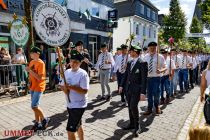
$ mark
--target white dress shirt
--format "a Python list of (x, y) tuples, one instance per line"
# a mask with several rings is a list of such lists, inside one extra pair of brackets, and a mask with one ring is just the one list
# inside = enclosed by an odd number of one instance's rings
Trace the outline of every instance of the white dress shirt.
[(197, 62), (196, 57), (193, 57), (192, 60), (193, 67), (191, 68), (195, 69), (197, 67), (198, 63), (198, 60)]
[[(114, 71), (112, 72), (116, 73), (118, 70), (120, 73), (124, 73), (126, 69), (126, 59), (127, 55), (121, 55), (117, 57), (115, 63), (114, 67)], [(128, 59), (127, 62), (133, 59), (129, 56), (128, 55)], [(122, 61), (124, 58), (123, 64), (122, 66)]]
[(131, 72), (134, 67), (136, 63), (139, 58), (138, 56), (137, 58), (133, 58), (131, 64), (131, 68), (130, 66)]
[(167, 69), (163, 75), (169, 75), (169, 71), (170, 69), (172, 70), (176, 69), (175, 63), (173, 59), (171, 57), (171, 68), (170, 67), (170, 57), (167, 57), (166, 62), (166, 67)]
[(196, 59), (197, 64), (200, 64), (202, 61), (200, 56), (198, 55), (197, 54)]
[[(178, 65), (181, 60), (181, 59), (180, 55), (174, 55), (176, 56), (172, 56), (172, 60), (174, 61), (176, 67), (177, 64), (178, 66), (180, 65)], [(179, 67), (174, 68), (177, 69), (179, 69)]]
[[(182, 60), (178, 62), (179, 68), (182, 69), (187, 69), (187, 65), (192, 64), (192, 60), (190, 56), (184, 56), (182, 54), (180, 58)], [(182, 63), (183, 61), (184, 59), (184, 63)]]
[[(158, 69), (162, 69), (162, 68), (166, 67), (166, 62), (164, 58), (160, 53), (158, 56), (158, 63), (157, 62), (157, 54), (154, 54), (153, 56), (153, 60), (152, 71), (150, 74), (148, 70), (148, 77), (162, 77), (163, 75), (162, 73), (158, 74), (157, 75), (157, 66), (158, 68)], [(148, 52), (148, 54), (146, 54), (143, 61), (147, 62), (148, 64), (148, 69), (149, 67), (151, 56)], [(158, 66), (156, 65), (158, 64), (159, 65)]]
[[(115, 62), (113, 56), (110, 52), (104, 52), (103, 54), (103, 52), (98, 56), (98, 60), (96, 64), (96, 69), (99, 69), (97, 70), (102, 69), (111, 69), (112, 67), (113, 65), (114, 67)], [(105, 64), (105, 61), (108, 61), (112, 63), (110, 64)], [(104, 54), (104, 62), (102, 62), (103, 56)], [(101, 69), (101, 65), (103, 64), (103, 66)]]

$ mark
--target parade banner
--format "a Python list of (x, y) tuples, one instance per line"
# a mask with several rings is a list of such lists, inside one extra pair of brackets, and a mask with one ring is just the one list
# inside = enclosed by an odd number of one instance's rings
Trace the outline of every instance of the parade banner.
[(21, 46), (25, 46), (28, 41), (29, 37), (29, 30), (27, 25), (25, 24), (23, 24), (22, 20), (18, 19), (15, 19), (12, 23), (11, 25), (10, 34), (13, 41), (16, 45)]
[[(70, 20), (68, 15), (64, 9), (59, 4), (52, 2), (42, 2), (44, 3), (40, 3), (36, 8), (34, 12), (33, 21), (34, 19), (34, 24), (36, 32), (38, 35), (42, 40), (43, 41), (50, 46), (56, 47), (56, 51), (58, 55), (60, 76), (64, 81), (64, 85), (67, 85), (66, 79), (64, 74), (64, 70), (62, 62), (64, 59), (62, 54), (62, 50), (58, 47), (64, 45), (68, 40), (69, 39), (71, 30), (70, 25)], [(65, 93), (69, 102), (71, 102), (68, 90), (66, 90)]]
[(70, 20), (68, 15), (64, 9), (59, 4), (52, 2), (42, 2), (44, 3), (40, 3), (36, 8), (34, 12), (34, 16), (33, 17), (35, 29), (38, 35), (42, 40), (43, 41), (50, 46), (52, 46), (56, 47), (64, 45), (68, 40), (70, 35), (71, 30), (70, 27)]

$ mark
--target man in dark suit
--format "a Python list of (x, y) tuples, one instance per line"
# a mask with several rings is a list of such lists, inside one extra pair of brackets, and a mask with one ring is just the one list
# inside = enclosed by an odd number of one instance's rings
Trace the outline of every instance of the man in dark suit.
[(143, 62), (141, 58), (139, 57), (141, 48), (137, 46), (131, 46), (130, 51), (130, 56), (134, 59), (130, 61), (129, 61), (127, 65), (126, 71), (123, 77), (120, 85), (119, 92), (123, 92), (121, 91), (124, 90), (128, 103), (129, 116), (130, 120), (130, 124), (126, 127), (125, 126), (124, 130), (135, 129), (134, 133), (133, 133), (135, 137), (138, 137), (138, 135), (140, 132), (139, 115), (138, 104), (140, 100), (145, 100), (146, 89), (146, 85), (147, 81), (146, 82), (148, 71), (148, 66), (146, 62)]

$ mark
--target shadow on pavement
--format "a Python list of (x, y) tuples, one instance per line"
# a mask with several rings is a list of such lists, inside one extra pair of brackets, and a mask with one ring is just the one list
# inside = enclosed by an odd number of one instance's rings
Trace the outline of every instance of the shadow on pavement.
[(87, 106), (86, 110), (93, 110), (93, 109), (106, 103), (108, 102), (105, 100), (100, 100), (100, 97), (102, 96), (98, 95), (96, 99), (94, 99), (89, 103), (88, 104), (88, 108)]
[[(123, 130), (122, 128), (128, 125), (129, 123), (129, 121), (126, 121), (121, 119), (121, 121), (120, 119), (117, 123), (117, 126), (121, 128), (122, 129), (117, 129), (114, 131), (114, 135), (112, 137), (105, 139), (107, 140), (111, 140), (122, 139), (122, 137), (131, 132), (128, 130)], [(132, 136), (133, 135), (129, 136), (132, 137)], [(130, 139), (132, 139), (131, 137)]]
[(142, 114), (141, 114), (140, 118), (141, 132), (144, 133), (142, 132), (146, 132), (150, 129), (146, 128), (151, 125), (154, 120), (155, 116), (154, 114), (148, 115), (150, 116), (145, 116)]
[(186, 97), (182, 97), (187, 93), (179, 93), (176, 95), (176, 99), (184, 99)]
[[(86, 110), (93, 110), (93, 109), (102, 105), (109, 102), (109, 101), (104, 100), (100, 100), (101, 96), (102, 95), (99, 95), (95, 98), (97, 99), (92, 99), (90, 103), (88, 103), (88, 108), (87, 106)], [(115, 92), (112, 92), (111, 96), (112, 94), (112, 98), (113, 97), (118, 95), (120, 95)]]
[[(99, 119), (105, 119), (115, 117), (115, 114), (122, 110), (124, 107), (118, 107), (118, 106), (120, 102), (121, 101), (117, 102), (113, 101), (111, 103), (110, 101), (110, 106), (106, 108), (108, 109), (103, 110), (99, 109), (94, 110), (91, 114), (93, 117), (91, 118), (88, 118), (84, 121), (87, 123), (92, 123)], [(103, 101), (102, 103), (104, 103)]]
[[(121, 128), (122, 129), (118, 129), (114, 131), (114, 135), (111, 137), (105, 140), (114, 140), (123, 138), (123, 137), (129, 133), (132, 133), (127, 137), (123, 139), (127, 140), (130, 140), (134, 138), (133, 133), (132, 135), (133, 130), (123, 130), (122, 128), (127, 126), (128, 124), (129, 126), (129, 120), (125, 121), (123, 120), (119, 120), (117, 124), (117, 126)], [(139, 119), (140, 119), (141, 133), (147, 132), (150, 129), (146, 128), (151, 125), (154, 120), (155, 116), (154, 114), (147, 116), (141, 115)]]
[(54, 115), (50, 117), (50, 122), (48, 127), (50, 128), (47, 130), (53, 130), (60, 126), (62, 123), (62, 122), (67, 120), (68, 118), (68, 114), (67, 110), (62, 113), (59, 113)]

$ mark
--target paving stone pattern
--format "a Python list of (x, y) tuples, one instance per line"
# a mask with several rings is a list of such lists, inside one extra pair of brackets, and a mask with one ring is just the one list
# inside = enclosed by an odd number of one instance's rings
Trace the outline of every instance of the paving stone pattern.
[[(39, 135), (37, 134), (31, 137), (3, 137), (4, 131), (7, 130), (27, 130), (32, 127), (34, 116), (32, 111), (30, 107), (30, 95), (23, 100), (19, 101), (12, 102), (8, 102), (4, 104), (0, 104), (0, 139), (5, 139), (9, 140), (18, 139), (28, 139), (37, 140), (41, 139), (48, 140), (54, 139), (63, 140), (67, 139), (66, 127), (68, 116), (65, 103), (65, 98), (62, 92), (55, 92), (43, 96), (41, 102), (41, 106), (44, 111), (51, 119), (51, 121), (47, 130), (52, 130), (53, 134), (59, 133), (62, 135), (56, 136), (45, 136), (42, 134)], [(121, 128), (129, 123), (128, 118), (128, 111), (126, 107), (119, 107), (118, 105), (120, 102), (120, 97), (117, 93), (113, 93), (113, 97), (110, 102), (100, 101), (97, 99), (101, 93), (99, 84), (95, 84), (91, 86), (89, 93), (89, 105), (83, 117), (83, 124), (85, 132), (85, 140), (107, 140), (134, 139), (131, 131), (125, 131)], [(161, 106), (162, 111), (163, 109), (163, 114), (156, 116), (154, 114), (147, 117), (143, 116), (141, 113), (147, 109), (147, 101), (140, 102), (139, 107), (141, 110), (140, 114), (141, 126), (142, 132), (137, 139), (146, 140), (176, 140), (185, 122), (198, 98), (199, 94), (199, 89), (197, 86), (191, 93), (182, 95), (178, 94), (176, 98), (170, 104)], [(116, 90), (117, 87), (116, 82), (110, 84), (112, 91)]]

